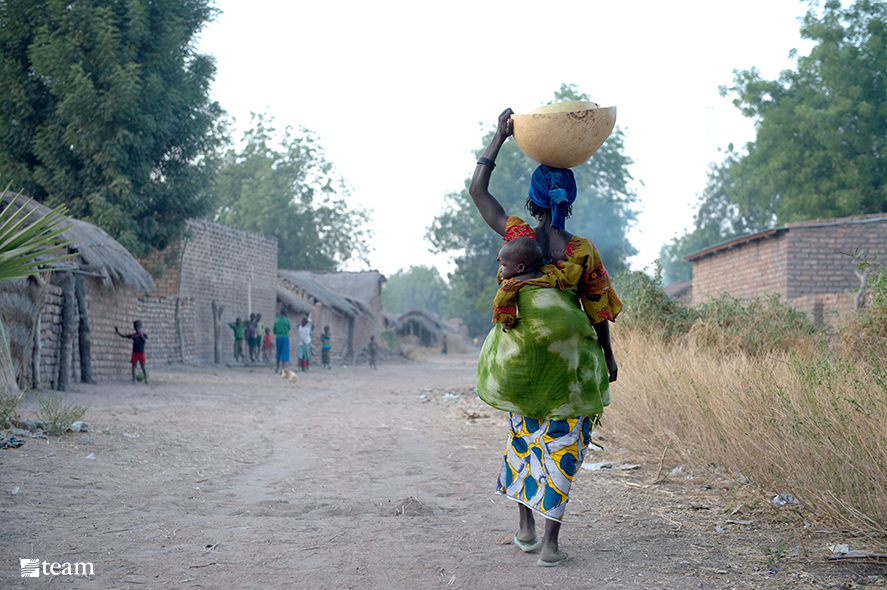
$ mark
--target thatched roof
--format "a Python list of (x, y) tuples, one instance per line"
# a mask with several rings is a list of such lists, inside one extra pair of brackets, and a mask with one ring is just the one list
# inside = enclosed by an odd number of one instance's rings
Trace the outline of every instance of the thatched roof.
[(335, 290), (319, 282), (316, 278), (316, 273), (307, 271), (278, 270), (278, 277), (303, 290), (322, 304), (346, 316), (353, 317), (361, 316), (365, 311), (366, 307), (341, 295)]
[(393, 326), (395, 330), (401, 330), (403, 326), (399, 319), (397, 315), (389, 312), (383, 311), (383, 317), (385, 321), (389, 326)]
[(278, 283), (277, 288), (277, 298), (286, 305), (298, 313), (311, 314), (314, 310), (313, 306), (306, 301), (298, 297), (284, 286)]
[[(380, 284), (386, 281), (385, 276), (376, 270), (369, 271), (323, 272), (310, 272), (314, 280), (331, 289), (355, 303), (360, 302), (368, 304), (374, 295), (380, 293)], [(365, 305), (366, 309), (370, 309), (369, 305)]]
[[(76, 240), (68, 249), (79, 254), (79, 268), (84, 271), (97, 274), (101, 277), (105, 288), (113, 289), (115, 284), (130, 286), (150, 292), (154, 290), (154, 282), (152, 277), (139, 263), (132, 254), (103, 230), (89, 223), (71, 218), (72, 227), (61, 234), (60, 238)], [(19, 208), (24, 207), (26, 213), (36, 210), (35, 215), (42, 217), (49, 213), (50, 209), (34, 201), (27, 202), (27, 198), (22, 195), (16, 201), (14, 207)], [(0, 202), (6, 208), (16, 195), (6, 191), (0, 198)], [(70, 261), (66, 261), (66, 265), (70, 266)]]
[(426, 310), (416, 308), (408, 311), (400, 315), (397, 319), (403, 324), (410, 322), (415, 322), (433, 334), (439, 335), (448, 332), (453, 332), (456, 330), (447, 323), (441, 320), (434, 314)]

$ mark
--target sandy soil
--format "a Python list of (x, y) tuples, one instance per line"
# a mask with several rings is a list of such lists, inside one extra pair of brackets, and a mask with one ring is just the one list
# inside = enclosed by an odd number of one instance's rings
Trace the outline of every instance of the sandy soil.
[[(481, 404), (472, 392), (476, 362), (472, 356), (436, 356), (426, 361), (380, 365), (378, 372), (361, 366), (322, 371), (315, 367), (292, 385), (264, 368), (177, 367), (153, 371), (151, 384), (76, 385), (65, 401), (91, 404), (86, 419), (91, 432), (28, 441), (22, 448), (0, 450), (0, 588), (35, 588), (328, 589), (658, 588), (846, 588), (885, 585), (885, 565), (871, 562), (827, 561), (829, 544), (845, 542), (853, 549), (871, 549), (872, 541), (807, 526), (796, 507), (778, 508), (751, 488), (710, 471), (676, 474), (650, 486), (660, 472), (661, 449), (645, 449), (604, 429), (596, 435), (608, 451), (589, 454), (585, 461), (639, 464), (634, 470), (579, 471), (561, 535), (561, 546), (571, 557), (559, 568), (539, 568), (536, 554), (524, 554), (509, 541), (517, 527), (517, 505), (493, 493), (505, 438), (503, 415)], [(95, 574), (89, 578), (61, 575), (22, 579), (19, 558), (35, 558), (48, 563), (92, 563)], [(28, 396), (19, 409), (29, 416), (38, 404)], [(666, 455), (661, 474), (678, 466)]]

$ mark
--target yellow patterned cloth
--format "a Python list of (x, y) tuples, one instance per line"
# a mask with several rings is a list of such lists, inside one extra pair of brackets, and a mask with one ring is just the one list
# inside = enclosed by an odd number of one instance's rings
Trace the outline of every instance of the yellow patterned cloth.
[(556, 266), (552, 264), (540, 266), (543, 277), (527, 280), (509, 279), (502, 281), (494, 299), (494, 312), (492, 321), (503, 325), (503, 332), (514, 326), (517, 318), (517, 296), (520, 288), (529, 285), (548, 288), (556, 288), (562, 291), (573, 286), (577, 285), (583, 273), (582, 267), (569, 262), (559, 261)]
[(590, 439), (593, 418), (582, 416), (560, 420), (537, 420), (512, 413), (509, 420), (510, 435), (504, 456), (497, 485), (497, 492), (523, 504), (547, 518), (561, 522), (565, 509), (574, 475), (582, 464)]
[[(609, 278), (598, 251), (590, 240), (573, 235), (564, 251), (566, 262), (574, 264), (582, 268), (582, 274), (577, 284), (583, 308), (593, 325), (606, 320), (614, 321), (622, 309), (622, 303), (611, 287)], [(506, 224), (505, 241), (510, 241), (518, 237), (536, 237), (534, 229), (519, 217), (509, 216)]]

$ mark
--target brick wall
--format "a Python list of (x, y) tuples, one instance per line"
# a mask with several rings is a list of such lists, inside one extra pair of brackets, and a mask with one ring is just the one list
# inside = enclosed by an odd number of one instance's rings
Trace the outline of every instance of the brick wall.
[(157, 290), (149, 297), (143, 298), (140, 309), (156, 326), (155, 330), (163, 341), (158, 344), (162, 357), (170, 362), (181, 357), (174, 321), (175, 297), (181, 297), (185, 328), (186, 362), (214, 362), (213, 322), (211, 306), (213, 301), (224, 307), (222, 318), (225, 327), (222, 332), (223, 363), (233, 361), (233, 331), (226, 326), (240, 316), (245, 322), (251, 313), (261, 313), (266, 327), (270, 327), (276, 315), (277, 240), (220, 223), (196, 218), (187, 222), (186, 239), (161, 261), (158, 257), (146, 263), (146, 267), (159, 266), (165, 273), (157, 280)]
[[(131, 343), (117, 336), (114, 331), (115, 325), (124, 333), (132, 332), (132, 324), (138, 317), (137, 290), (120, 284), (113, 290), (105, 288), (99, 278), (85, 277), (87, 316), (90, 332), (90, 369), (93, 382), (98, 382), (130, 377)], [(62, 330), (62, 310), (64, 295), (62, 285), (63, 273), (53, 273), (51, 284), (47, 285), (46, 299), (40, 315), (40, 327), (41, 341), (39, 379), (40, 389), (56, 389), (58, 384), (61, 334)], [(71, 383), (77, 383), (81, 380), (79, 345), (79, 313), (75, 318), (75, 329), (72, 339)], [(147, 349), (150, 364), (151, 345), (149, 341)], [(29, 366), (28, 382), (34, 381)]]
[[(181, 300), (180, 309), (184, 347), (181, 347), (176, 321), (176, 296), (140, 298), (139, 317), (143, 323), (143, 330), (149, 334), (149, 340), (146, 348), (148, 365), (159, 366), (177, 363), (193, 364), (194, 360), (194, 350), (197, 340), (196, 325), (192, 301), (186, 297)], [(184, 348), (184, 360), (181, 356)]]
[(774, 293), (786, 294), (785, 272), (786, 233), (776, 237), (752, 242), (693, 261), (693, 276), (692, 303), (696, 304), (705, 301), (710, 296), (717, 296), (723, 293), (729, 293), (735, 297), (750, 298), (766, 293)]
[(842, 293), (859, 288), (860, 280), (854, 273), (858, 263), (848, 253), (865, 252), (870, 262), (880, 261), (887, 264), (887, 218), (882, 214), (840, 219), (789, 224), (787, 255), (787, 296), (791, 298), (824, 293)]
[(787, 231), (693, 260), (693, 304), (704, 301), (708, 295), (714, 296), (725, 292), (740, 298), (750, 298), (772, 293), (780, 293), (796, 308), (808, 313), (814, 321), (836, 327), (842, 318), (855, 309), (853, 291), (859, 288), (860, 280), (854, 272), (859, 266), (848, 253), (864, 252), (870, 262), (887, 263), (887, 216), (883, 214), (786, 224)]

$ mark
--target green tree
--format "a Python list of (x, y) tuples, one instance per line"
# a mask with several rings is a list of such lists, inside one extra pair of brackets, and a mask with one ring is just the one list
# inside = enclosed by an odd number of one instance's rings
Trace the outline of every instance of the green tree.
[(349, 259), (367, 260), (371, 231), (365, 227), (370, 215), (369, 210), (349, 208), (345, 200), (351, 190), (326, 157), (314, 134), (302, 127), (297, 132), (288, 126), (280, 135), (273, 127), (273, 118), (253, 114), (252, 128), (244, 133), (242, 151), (231, 148), (223, 158), (214, 186), (218, 202), (217, 216), (224, 221), (247, 230), (278, 238), (278, 263), (281, 268), (308, 270), (336, 270)]
[(89, 0), (81, 2), (60, 1), (0, 0), (0, 123), (0, 172), (27, 194), (53, 207), (65, 203), (72, 215), (102, 227), (134, 253), (144, 255), (178, 237), (187, 219), (208, 212), (211, 205), (208, 190), (212, 174), (211, 157), (221, 138), (217, 125), (222, 109), (209, 99), (209, 87), (216, 70), (212, 58), (196, 52), (193, 39), (216, 12), (209, 0)]
[(734, 103), (745, 116), (755, 119), (757, 129), (755, 141), (746, 145), (746, 155), (731, 168), (733, 191), (732, 200), (741, 212), (758, 212), (757, 227), (766, 226), (774, 216), (778, 224), (820, 217), (837, 217), (887, 211), (887, 76), (887, 3), (870, 0), (858, 0), (845, 9), (839, 0), (828, 0), (819, 15), (813, 6), (804, 17), (800, 31), (801, 37), (816, 42), (809, 55), (797, 58), (797, 69), (783, 71), (777, 80), (763, 80), (756, 69), (734, 72), (734, 87), (721, 89), (722, 94), (735, 94)]
[(759, 221), (765, 218), (758, 210), (742, 211), (732, 200), (734, 189), (732, 182), (731, 169), (742, 158), (730, 143), (725, 153), (723, 161), (710, 169), (703, 193), (700, 197), (694, 219), (694, 229), (664, 245), (660, 250), (659, 259), (665, 284), (692, 279), (692, 263), (682, 261), (685, 256), (732, 238), (762, 229)]
[[(604, 144), (589, 161), (573, 169), (576, 178), (578, 194), (568, 226), (570, 232), (589, 238), (599, 250), (609, 273), (614, 274), (627, 268), (627, 259), (637, 252), (627, 238), (627, 232), (636, 219), (634, 204), (637, 196), (630, 184), (632, 177), (627, 168), (634, 162), (624, 154), (624, 132), (617, 126)], [(469, 302), (474, 312), (460, 314), (474, 335), (488, 331), (496, 287), (497, 253), (502, 241), (484, 222), (474, 206), (468, 191), (469, 177), (463, 190), (447, 194), (444, 210), (435, 218), (426, 235), (436, 252), (455, 254), (456, 269), (449, 277), (455, 295)], [(537, 164), (525, 156), (512, 140), (502, 146), (490, 184), (490, 191), (510, 214), (521, 215), (529, 221), (525, 207), (530, 179)], [(591, 99), (572, 85), (562, 84), (552, 102)], [(491, 128), (483, 139), (483, 146), (474, 151), (480, 156), (493, 133)]]
[(387, 278), (382, 290), (382, 304), (384, 309), (390, 313), (401, 314), (414, 308), (423, 309), (439, 315), (440, 311), (440, 303), (447, 298), (449, 286), (435, 267), (418, 265), (399, 270)]

